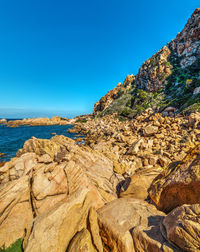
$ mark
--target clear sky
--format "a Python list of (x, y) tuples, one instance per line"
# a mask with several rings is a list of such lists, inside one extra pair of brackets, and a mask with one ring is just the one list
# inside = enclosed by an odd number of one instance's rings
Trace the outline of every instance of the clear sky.
[(181, 31), (187, 20), (191, 15), (195, 8), (200, 7), (199, 0), (153, 0), (149, 1), (145, 0), (48, 0), (0, 0), (0, 7), (0, 117), (21, 117), (51, 115), (65, 115), (91, 113), (94, 103), (109, 90), (116, 86), (117, 82), (122, 82), (127, 74), (137, 74), (140, 64), (176, 36), (177, 32)]

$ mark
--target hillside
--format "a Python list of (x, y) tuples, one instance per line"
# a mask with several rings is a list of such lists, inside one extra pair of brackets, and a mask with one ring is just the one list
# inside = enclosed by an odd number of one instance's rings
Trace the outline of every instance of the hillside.
[[(200, 7), (194, 11), (194, 12), (182, 31), (175, 38), (149, 59), (142, 64), (136, 77), (131, 76), (127, 76), (123, 84), (118, 84), (117, 87), (110, 91), (94, 105), (94, 115), (101, 115), (116, 113), (121, 116), (132, 118), (146, 109), (150, 107), (157, 112), (162, 112), (166, 108), (170, 106), (175, 107), (177, 112), (183, 112), (200, 111)], [(126, 86), (127, 80), (129, 84)]]

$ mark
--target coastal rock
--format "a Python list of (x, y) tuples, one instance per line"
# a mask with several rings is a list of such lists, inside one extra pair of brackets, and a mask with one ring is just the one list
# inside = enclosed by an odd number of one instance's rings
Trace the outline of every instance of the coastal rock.
[(180, 248), (184, 251), (192, 252), (199, 251), (200, 245), (200, 206), (199, 204), (196, 204), (192, 205), (184, 205), (180, 207), (178, 207), (172, 211), (164, 218), (163, 223), (166, 233), (167, 239), (171, 241), (170, 242), (174, 244)]
[(43, 165), (39, 164), (34, 167), (34, 171), (31, 178), (32, 182), (31, 187), (32, 199), (32, 203), (34, 207), (35, 214), (38, 215), (44, 212), (66, 197), (69, 191), (67, 179), (64, 169), (66, 165), (66, 163), (59, 164), (59, 166), (57, 163), (53, 163), (49, 165)]
[(78, 252), (76, 251), (85, 252), (97, 252), (97, 251), (93, 245), (92, 243), (92, 239), (90, 233), (87, 229), (82, 229), (81, 231), (76, 234), (70, 243), (70, 245), (68, 249), (69, 252)]
[(169, 166), (159, 175), (155, 178), (149, 190), (149, 195), (154, 202), (158, 207), (162, 211), (168, 212), (175, 208), (175, 207), (180, 206), (183, 204), (191, 204), (200, 203), (200, 172), (199, 174), (200, 164), (199, 160), (200, 158), (200, 145), (198, 145), (193, 149), (192, 149), (186, 157), (182, 161), (177, 164), (173, 166)]
[[(99, 222), (100, 232), (103, 242), (105, 251), (122, 251), (126, 252), (133, 251), (146, 251), (150, 252), (159, 251), (163, 246), (165, 251), (174, 251), (166, 240), (162, 236), (159, 230), (159, 223), (161, 222), (165, 215), (157, 210), (154, 206), (147, 203), (141, 200), (129, 198), (124, 199), (118, 199), (111, 202), (106, 205), (98, 210), (98, 216)], [(155, 233), (155, 227), (158, 229)], [(141, 242), (145, 241), (145, 243)]]
[(148, 196), (148, 189), (156, 175), (151, 175), (147, 173), (145, 176), (144, 174), (142, 175), (136, 174), (131, 177), (128, 177), (125, 181), (121, 189), (120, 196), (122, 198), (129, 198), (146, 199)]
[(135, 251), (146, 252), (161, 252), (159, 251), (168, 252), (182, 252), (182, 250), (170, 242), (165, 235), (162, 234), (166, 231), (160, 229), (163, 219), (165, 218), (162, 212), (158, 213), (154, 212), (148, 217), (148, 221), (144, 222), (137, 226), (133, 229), (132, 234), (135, 250)]
[(46, 164), (54, 162), (53, 161), (53, 160), (48, 154), (44, 154), (44, 155), (38, 157), (38, 162), (41, 163), (45, 163)]
[[(18, 157), (25, 153), (33, 152), (37, 155), (41, 156), (45, 154), (48, 154), (52, 159), (57, 161), (60, 158), (58, 157), (64, 156), (68, 153), (67, 146), (68, 145), (72, 146), (71, 145), (75, 144), (73, 140), (69, 138), (65, 138), (64, 136), (55, 136), (50, 139), (52, 140), (44, 139), (38, 139), (34, 137), (32, 137), (32, 139), (27, 140), (24, 145), (23, 148), (18, 151), (17, 155)], [(62, 141), (63, 139), (63, 143), (62, 145)]]
[[(117, 198), (116, 187), (122, 178), (117, 177), (113, 172), (113, 163), (102, 154), (87, 147), (76, 145), (74, 140), (69, 139), (63, 136), (56, 136), (48, 140), (38, 139), (34, 138), (26, 141), (23, 148), (18, 153), (18, 157), (12, 159), (0, 168), (2, 194), (2, 198), (1, 202), (6, 202), (1, 205), (0, 214), (3, 214), (2, 227), (3, 227), (0, 246), (6, 241), (6, 247), (10, 245), (16, 239), (24, 237), (24, 229), (31, 230), (32, 223), (32, 219), (46, 214), (56, 205), (64, 201), (72, 195), (77, 195), (77, 192), (81, 187), (92, 195), (92, 201), (96, 203), (91, 205), (96, 209), (101, 207), (106, 203), (111, 201)], [(24, 203), (22, 199), (21, 205), (25, 207), (20, 210), (16, 207), (18, 213), (13, 217), (8, 214), (5, 210), (7, 205), (15, 209), (13, 205), (12, 201), (20, 199), (26, 192), (26, 198)], [(99, 238), (94, 229), (95, 224), (91, 224), (91, 230), (93, 229), (92, 237), (96, 247), (100, 246)], [(16, 229), (12, 238), (6, 239), (5, 234), (10, 230), (10, 225), (14, 225)], [(17, 216), (22, 214), (25, 216), (32, 216), (24, 219), (19, 226), (19, 231), (15, 223), (22, 220)], [(11, 197), (10, 186), (15, 194)], [(72, 210), (70, 219), (74, 215)], [(26, 180), (26, 183), (21, 181)], [(18, 187), (23, 188), (18, 190)], [(14, 219), (16, 215), (17, 220)], [(76, 232), (81, 231), (81, 229)]]
[[(14, 120), (8, 121), (4, 121), (1, 123), (5, 123), (10, 127), (17, 127), (21, 125), (37, 126), (44, 125), (68, 125), (73, 124), (75, 123), (75, 119), (68, 119), (57, 116), (55, 116), (51, 118), (52, 119), (46, 117), (42, 117), (30, 119)], [(6, 119), (1, 119), (4, 120)]]
[(145, 140), (141, 139), (135, 142), (135, 143), (131, 145), (127, 152), (127, 155), (137, 154), (139, 151), (141, 147), (141, 145), (145, 142), (143, 141)]
[(18, 179), (21, 177), (29, 174), (33, 168), (37, 163), (37, 158), (35, 154), (36, 153), (25, 153), (25, 154), (18, 158), (12, 158), (11, 161), (8, 162), (3, 165), (0, 169), (0, 182), (1, 184), (14, 180)]
[(51, 209), (45, 213), (39, 216), (34, 220), (33, 229), (30, 235), (26, 240), (25, 248), (25, 252), (32, 251), (30, 252), (43, 251), (49, 251), (53, 252), (56, 251), (65, 252), (74, 236), (83, 229), (87, 227), (87, 220), (89, 211), (92, 206), (95, 206), (95, 201), (92, 194), (88, 189), (80, 187), (76, 192), (57, 204)]
[(7, 121), (6, 119), (0, 119), (0, 124), (4, 124), (8, 122)]
[(198, 112), (194, 113), (191, 113), (188, 117), (188, 122), (189, 126), (190, 126), (196, 129), (198, 124), (200, 123), (200, 113)]
[(28, 176), (24, 176), (16, 180), (15, 180), (6, 184), (0, 185), (0, 203), (1, 201), (0, 208), (0, 248), (5, 245), (5, 247), (11, 246), (9, 245), (13, 243), (18, 239), (25, 236), (27, 230), (31, 227), (34, 216), (33, 215), (30, 199), (30, 184)]

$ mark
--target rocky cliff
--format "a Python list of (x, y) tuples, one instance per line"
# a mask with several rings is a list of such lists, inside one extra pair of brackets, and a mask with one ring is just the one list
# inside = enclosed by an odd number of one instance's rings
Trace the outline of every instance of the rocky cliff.
[(117, 85), (114, 89), (110, 91), (97, 102), (95, 103), (93, 113), (95, 113), (99, 111), (103, 111), (108, 108), (111, 103), (118, 98), (122, 96), (122, 94), (123, 94), (131, 88), (132, 84), (135, 79), (134, 75), (127, 75), (127, 76), (124, 81), (123, 84), (119, 83)]
[[(117, 112), (119, 115), (132, 117), (149, 107), (151, 107), (158, 111), (162, 111), (168, 106), (172, 106), (177, 108), (177, 111), (195, 111), (200, 110), (200, 39), (200, 7), (194, 11), (194, 12), (182, 31), (175, 38), (149, 59), (142, 64), (137, 75), (131, 82), (131, 87), (126, 92), (122, 92), (116, 96), (115, 94), (116, 88), (109, 92), (108, 94), (101, 98), (99, 102), (95, 104), (94, 113), (98, 112), (102, 115)], [(107, 98), (112, 97), (112, 100)]]

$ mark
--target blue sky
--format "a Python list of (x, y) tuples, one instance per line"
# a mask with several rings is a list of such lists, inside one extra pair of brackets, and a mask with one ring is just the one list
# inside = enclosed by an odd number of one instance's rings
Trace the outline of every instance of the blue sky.
[(50, 115), (72, 115), (92, 112), (93, 104), (109, 90), (116, 86), (117, 82), (122, 82), (127, 74), (136, 74), (141, 64), (168, 42), (176, 36), (177, 32), (181, 31), (187, 20), (198, 5), (199, 1), (195, 0), (170, 0), (166, 1), (156, 0), (148, 1), (140, 0), (76, 0), (72, 1), (64, 0), (0, 0), (0, 7), (0, 117), (21, 117)]

